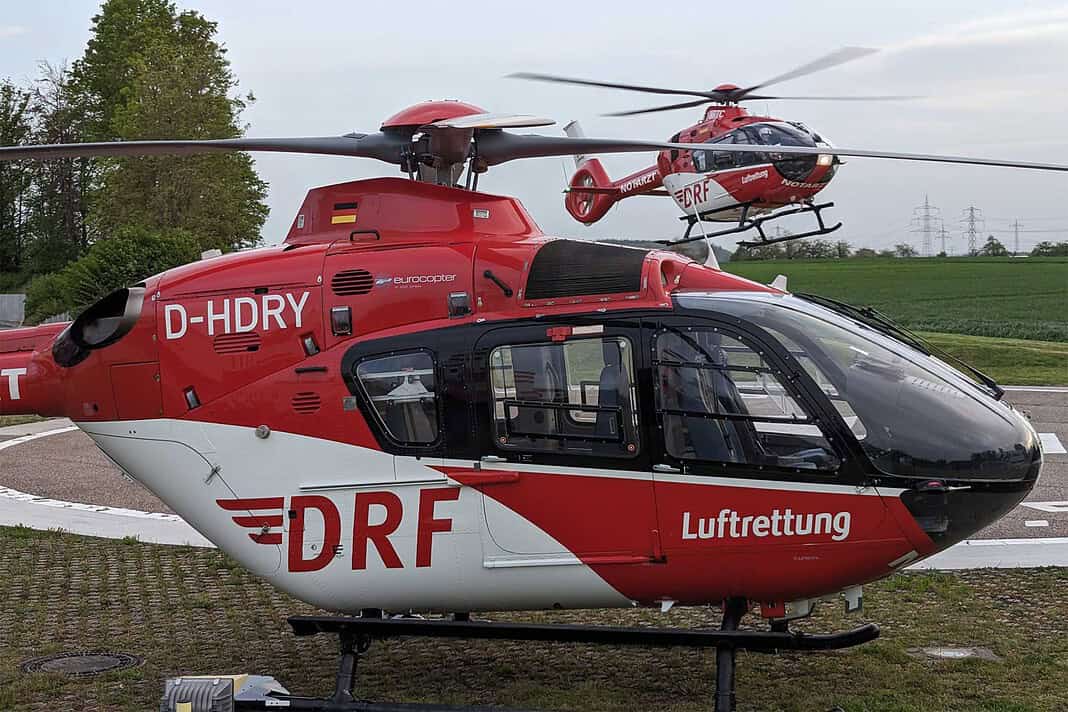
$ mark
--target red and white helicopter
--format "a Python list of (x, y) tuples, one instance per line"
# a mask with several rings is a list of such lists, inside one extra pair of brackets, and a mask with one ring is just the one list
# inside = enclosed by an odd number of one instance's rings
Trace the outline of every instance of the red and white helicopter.
[[(844, 592), (851, 608), (860, 606), (860, 587), (959, 541), (1012, 509), (1034, 487), (1042, 461), (1037, 435), (986, 376), (953, 368), (877, 314), (736, 277), (677, 255), (545, 236), (516, 199), (474, 191), (480, 172), (517, 158), (600, 152), (684, 150), (688, 144), (513, 134), (504, 127), (544, 125), (545, 119), (491, 115), (462, 102), (426, 102), (389, 118), (379, 132), (335, 137), (132, 142), (0, 148), (0, 160), (266, 150), (369, 157), (399, 166), (410, 178), (375, 178), (311, 189), (282, 244), (184, 265), (114, 292), (68, 323), (0, 332), (0, 413), (70, 417), (115, 462), (240, 564), (303, 602), (357, 616), (291, 618), (296, 633), (340, 632), (338, 687), (327, 701), (293, 697), (270, 678), (170, 681), (163, 709), (202, 710), (213, 694), (230, 696), (238, 708), (368, 709), (352, 697), (354, 661), (371, 638), (412, 634), (717, 647), (717, 710), (733, 709), (734, 649), (824, 649), (861, 643), (879, 634), (874, 625), (825, 636), (794, 634), (786, 626), (824, 597)], [(723, 604), (722, 630), (623, 629), (518, 625), (467, 620), (469, 611)], [(1068, 166), (926, 156), (918, 160), (973, 162), (1064, 171)], [(773, 624), (770, 631), (736, 630), (751, 605)], [(431, 611), (457, 614), (451, 619), (393, 620), (381, 612)], [(791, 146), (798, 156), (822, 155), (823, 149)], [(835, 149), (841, 155), (913, 156)]]
[[(679, 103), (607, 114), (611, 116), (632, 116), (709, 105), (701, 121), (674, 134), (670, 142), (688, 144), (686, 148), (661, 151), (655, 164), (613, 182), (599, 159), (578, 155), (577, 168), (569, 183), (564, 205), (575, 219), (588, 225), (600, 220), (617, 201), (637, 195), (669, 195), (683, 212), (687, 227), (681, 242), (689, 241), (694, 226), (704, 222), (736, 222), (733, 227), (707, 232), (701, 227), (696, 240), (756, 230), (759, 238), (741, 245), (758, 245), (827, 234), (841, 228), (841, 223), (825, 226), (821, 211), (834, 203), (815, 204), (814, 197), (830, 183), (840, 163), (831, 143), (800, 122), (750, 114), (739, 104), (745, 101), (795, 99), (828, 101), (899, 100), (914, 98), (905, 96), (775, 96), (761, 92), (770, 86), (867, 56), (878, 50), (856, 47), (845, 47), (758, 84), (742, 88), (728, 83), (709, 90), (686, 90), (587, 80), (533, 73), (510, 74), (516, 78), (665, 95), (699, 97)], [(767, 237), (762, 226), (783, 216), (814, 212), (818, 226), (812, 230), (777, 239)], [(806, 156), (781, 151), (782, 146), (805, 147), (819, 150)], [(564, 129), (569, 135), (581, 136), (581, 127), (574, 121)], [(746, 147), (729, 151), (721, 150), (725, 145)]]

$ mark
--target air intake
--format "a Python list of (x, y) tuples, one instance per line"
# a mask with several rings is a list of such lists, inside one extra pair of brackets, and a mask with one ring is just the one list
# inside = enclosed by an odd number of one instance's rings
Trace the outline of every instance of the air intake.
[(317, 393), (311, 392), (302, 392), (294, 395), (291, 402), (294, 411), (300, 414), (313, 414), (320, 410), (321, 404), (321, 398)]
[(368, 293), (374, 285), (374, 279), (370, 272), (363, 270), (349, 270), (336, 273), (331, 280), (331, 287), (335, 295), (341, 296), (360, 295)]
[(603, 294), (634, 292), (640, 291), (642, 266), (648, 250), (571, 240), (560, 239), (549, 242), (536, 253), (530, 271), (524, 297), (530, 300)]
[(261, 341), (260, 336), (254, 332), (243, 333), (221, 334), (215, 337), (214, 342), (214, 350), (219, 354), (234, 354), (251, 352), (255, 352), (259, 350)]

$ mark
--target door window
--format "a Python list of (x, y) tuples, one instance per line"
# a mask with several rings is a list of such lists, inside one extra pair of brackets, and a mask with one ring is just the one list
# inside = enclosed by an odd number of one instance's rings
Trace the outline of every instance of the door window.
[(658, 333), (655, 340), (656, 401), (668, 454), (678, 460), (758, 465), (810, 470), (834, 470), (840, 463), (821, 430), (768, 363), (760, 350), (718, 329), (667, 329)]
[(630, 342), (622, 337), (571, 340), (566, 342), (499, 346), (490, 353), (492, 401), (495, 442), (500, 448), (546, 452), (575, 452), (606, 456), (634, 456), (638, 451), (638, 433), (632, 350)]
[(438, 405), (434, 358), (424, 350), (364, 360), (356, 367), (356, 376), (381, 425), (391, 439), (402, 445), (430, 445), (438, 439)]

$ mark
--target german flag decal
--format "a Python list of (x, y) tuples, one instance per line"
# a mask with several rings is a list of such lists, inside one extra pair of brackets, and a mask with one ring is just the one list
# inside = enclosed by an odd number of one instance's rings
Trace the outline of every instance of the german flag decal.
[(357, 221), (358, 205), (355, 201), (346, 203), (334, 203), (331, 219), (331, 225), (344, 224), (353, 224)]

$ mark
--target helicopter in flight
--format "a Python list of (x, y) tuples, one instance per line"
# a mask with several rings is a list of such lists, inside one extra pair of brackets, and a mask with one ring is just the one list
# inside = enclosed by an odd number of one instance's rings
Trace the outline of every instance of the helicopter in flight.
[[(237, 709), (369, 709), (353, 695), (356, 661), (372, 639), (408, 635), (716, 647), (718, 711), (734, 709), (735, 650), (821, 650), (859, 644), (879, 635), (875, 625), (824, 635), (795, 634), (788, 627), (826, 597), (843, 593), (851, 610), (861, 606), (861, 587), (958, 542), (1011, 510), (1035, 486), (1043, 458), (1035, 431), (990, 378), (964, 365), (955, 367), (879, 314), (734, 276), (672, 253), (545, 236), (517, 199), (477, 191), (478, 177), (492, 166), (524, 157), (686, 149), (691, 144), (516, 134), (507, 129), (552, 123), (536, 117), (495, 114), (456, 100), (415, 104), (385, 121), (378, 132), (314, 138), (169, 140), (0, 147), (0, 160), (262, 151), (365, 157), (396, 165), (405, 174), (310, 189), (281, 244), (183, 265), (117, 290), (68, 322), (0, 332), (0, 413), (69, 417), (116, 463), (241, 565), (299, 600), (348, 615), (291, 617), (295, 634), (338, 633), (340, 642), (337, 687), (329, 699), (296, 698), (269, 676), (169, 680), (162, 709), (205, 710), (218, 693)], [(470, 620), (470, 611), (721, 604), (721, 630), (694, 630), (515, 624)], [(835, 149), (837, 155), (974, 163), (1062, 171), (1065, 165)], [(754, 609), (772, 629), (738, 630), (739, 621)], [(441, 619), (391, 618), (388, 613), (450, 613)], [(825, 149), (790, 145), (782, 151), (817, 157)]]
[[(588, 80), (534, 73), (512, 73), (512, 78), (675, 96), (698, 97), (678, 103), (607, 114), (618, 117), (648, 114), (709, 105), (700, 121), (674, 134), (669, 142), (691, 144), (685, 149), (661, 150), (654, 165), (613, 181), (599, 159), (582, 155), (576, 157), (576, 169), (570, 180), (564, 204), (571, 217), (587, 225), (597, 222), (621, 199), (643, 195), (670, 196), (682, 212), (688, 227), (679, 243), (689, 241), (694, 226), (701, 226), (699, 240), (755, 230), (758, 237), (738, 244), (752, 246), (827, 234), (839, 229), (843, 223), (826, 226), (821, 211), (834, 203), (815, 203), (815, 197), (830, 183), (841, 163), (828, 140), (801, 122), (750, 114), (740, 103), (759, 100), (888, 101), (917, 98), (906, 96), (778, 96), (763, 92), (770, 86), (868, 56), (878, 50), (847, 46), (747, 88), (725, 83), (710, 90), (690, 90)], [(813, 213), (818, 225), (813, 230), (771, 239), (762, 228), (766, 223), (800, 213)], [(801, 155), (781, 151), (783, 145), (819, 149), (816, 153)], [(733, 222), (734, 226), (705, 231), (702, 222)], [(582, 129), (576, 121), (564, 128), (569, 135), (582, 136)], [(726, 145), (745, 147), (737, 151), (720, 150)]]

